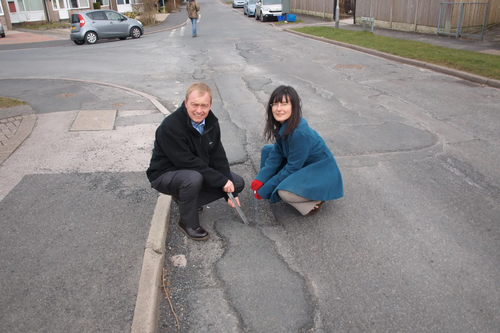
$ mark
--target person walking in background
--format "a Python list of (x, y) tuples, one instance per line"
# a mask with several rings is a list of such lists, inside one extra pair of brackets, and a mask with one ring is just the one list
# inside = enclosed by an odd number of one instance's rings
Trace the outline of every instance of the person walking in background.
[(197, 28), (196, 30), (197, 21), (199, 17), (198, 12), (200, 11), (200, 7), (197, 2), (196, 0), (189, 0), (187, 5), (188, 17), (190, 18), (192, 25), (192, 38), (197, 37)]
[[(203, 211), (203, 206), (224, 197), (230, 207), (240, 206), (238, 195), (243, 189), (245, 184), (242, 177), (230, 171), (229, 163), (221, 141), (221, 134), (218, 120), (211, 110), (212, 102), (212, 95), (210, 87), (203, 83), (198, 82), (193, 84), (188, 88), (184, 102), (175, 112), (165, 118), (156, 131), (154, 146), (147, 175), (152, 187), (164, 194), (171, 195), (173, 200), (179, 205), (180, 218), (178, 224), (187, 237), (194, 240), (208, 240), (209, 234), (199, 223), (199, 213)], [(229, 199), (227, 193), (233, 193), (236, 202), (234, 203)]]
[(271, 95), (267, 107), (267, 118), (264, 133), (265, 139), (275, 141), (274, 145), (265, 145), (261, 152), (260, 171), (251, 185), (254, 194), (257, 199), (269, 199), (271, 204), (282, 200), (296, 209), (303, 215), (313, 215), (319, 210), (324, 201), (336, 199), (343, 197), (343, 184), (341, 174), (333, 155), (320, 135), (310, 127), (307, 122), (302, 116), (300, 97), (294, 88), (289, 86), (278, 86)]

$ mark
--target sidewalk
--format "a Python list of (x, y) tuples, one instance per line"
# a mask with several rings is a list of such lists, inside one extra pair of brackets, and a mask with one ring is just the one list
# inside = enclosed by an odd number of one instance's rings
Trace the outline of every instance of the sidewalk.
[[(0, 299), (0, 332), (129, 332), (140, 332), (157, 325), (154, 316), (158, 308), (160, 272), (164, 262), (164, 248), (168, 219), (169, 197), (157, 195), (150, 187), (144, 172), (150, 153), (148, 147), (157, 125), (164, 117), (153, 97), (131, 89), (88, 81), (31, 79), (1, 79), (0, 95), (24, 100), (29, 104), (0, 110), (0, 208), (4, 231), (0, 236), (0, 289), (3, 295)], [(72, 91), (71, 98), (57, 95), (63, 88)], [(40, 91), (40, 94), (24, 94), (20, 88)], [(84, 101), (89, 109), (74, 109)]]

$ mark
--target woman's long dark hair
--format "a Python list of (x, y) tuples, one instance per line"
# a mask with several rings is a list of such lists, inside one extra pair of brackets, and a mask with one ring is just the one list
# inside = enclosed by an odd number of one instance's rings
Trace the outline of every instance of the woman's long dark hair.
[(302, 117), (301, 104), (301, 100), (298, 94), (294, 88), (290, 86), (285, 86), (283, 85), (276, 88), (272, 93), (266, 108), (267, 117), (264, 132), (264, 136), (267, 141), (273, 141), (276, 135), (277, 137), (282, 124), (274, 118), (271, 104), (275, 103), (282, 102), (284, 97), (286, 101), (292, 104), (292, 112), (290, 117), (287, 121), (287, 125), (285, 130), (281, 137), (286, 138), (299, 124), (300, 120)]

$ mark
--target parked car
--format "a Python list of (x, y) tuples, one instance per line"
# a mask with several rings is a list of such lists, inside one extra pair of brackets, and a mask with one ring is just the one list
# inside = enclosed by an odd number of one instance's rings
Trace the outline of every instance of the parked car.
[(240, 8), (244, 7), (244, 4), (245, 0), (233, 0), (232, 3), (232, 7), (235, 8), (239, 7)]
[(0, 21), (0, 37), (3, 37), (1, 38), (5, 37), (5, 31), (3, 26)]
[(281, 0), (258, 0), (256, 3), (255, 15), (256, 19), (259, 19), (263, 22), (268, 19), (275, 18), (282, 15), (282, 7)]
[(71, 15), (71, 29), (70, 38), (75, 44), (80, 45), (85, 43), (92, 44), (96, 43), (98, 39), (105, 39), (118, 38), (122, 41), (128, 37), (138, 38), (145, 32), (142, 23), (137, 20), (129, 18), (113, 10), (93, 10), (80, 12)]
[(243, 7), (244, 15), (248, 15), (248, 17), (255, 16), (255, 12), (256, 4), (257, 0), (246, 0)]

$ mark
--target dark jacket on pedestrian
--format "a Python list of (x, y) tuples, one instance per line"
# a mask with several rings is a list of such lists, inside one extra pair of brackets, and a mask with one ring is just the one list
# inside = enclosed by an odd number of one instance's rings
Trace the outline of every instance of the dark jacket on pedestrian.
[(200, 7), (196, 1), (189, 1), (187, 5), (188, 17), (197, 19), (199, 18), (198, 13), (200, 11)]
[(337, 199), (343, 197), (343, 184), (341, 174), (333, 155), (317, 132), (312, 129), (303, 117), (296, 129), (285, 137), (281, 137), (285, 131), (287, 123), (286, 121), (280, 129), (275, 144), (266, 146), (261, 157), (261, 170), (255, 178), (265, 184), (257, 192), (264, 199), (270, 199), (271, 204), (281, 200), (277, 192), (279, 190), (285, 190), (308, 199), (322, 201)]
[(191, 170), (198, 171), (204, 178), (203, 187), (209, 192), (211, 187), (220, 190), (229, 180), (233, 181), (230, 171), (229, 163), (221, 141), (221, 135), (218, 120), (211, 110), (205, 120), (205, 125), (203, 135), (201, 134), (193, 127), (186, 108), (184, 103), (173, 113), (165, 118), (156, 131), (156, 136), (150, 165), (146, 173), (150, 182), (154, 181), (161, 175), (169, 171), (180, 170)]

